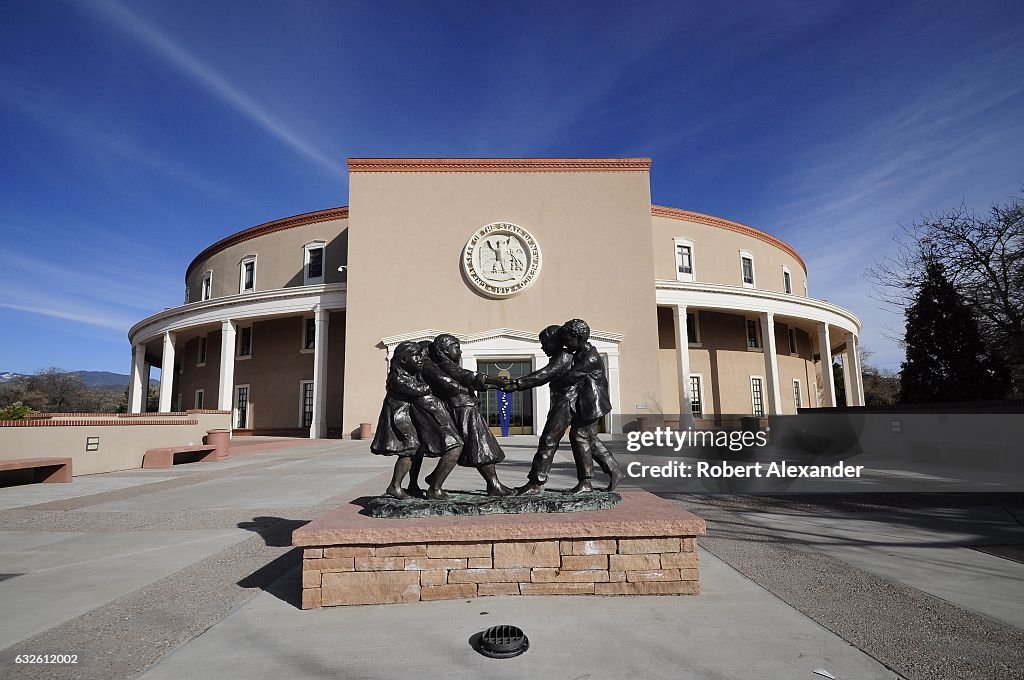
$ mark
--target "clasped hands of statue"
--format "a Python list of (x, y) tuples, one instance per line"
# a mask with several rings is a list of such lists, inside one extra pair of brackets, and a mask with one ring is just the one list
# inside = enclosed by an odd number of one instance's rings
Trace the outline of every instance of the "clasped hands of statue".
[(490, 387), (494, 387), (504, 392), (515, 392), (523, 390), (518, 380), (505, 377), (492, 377), (488, 376), (485, 382)]

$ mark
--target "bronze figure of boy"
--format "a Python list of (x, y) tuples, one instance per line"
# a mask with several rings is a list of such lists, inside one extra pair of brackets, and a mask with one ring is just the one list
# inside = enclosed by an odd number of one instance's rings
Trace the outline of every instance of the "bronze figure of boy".
[(615, 490), (623, 475), (616, 460), (598, 437), (599, 420), (611, 411), (606, 371), (600, 353), (589, 343), (590, 327), (582, 319), (573, 319), (560, 326), (549, 326), (540, 333), (542, 349), (551, 358), (546, 366), (512, 382), (511, 390), (519, 391), (550, 383), (551, 405), (529, 476), (528, 483), (516, 491), (522, 495), (539, 494), (547, 480), (549, 470), (560, 441), (568, 428), (579, 482), (569, 493), (592, 492), (593, 464), (595, 460), (609, 477), (608, 491)]

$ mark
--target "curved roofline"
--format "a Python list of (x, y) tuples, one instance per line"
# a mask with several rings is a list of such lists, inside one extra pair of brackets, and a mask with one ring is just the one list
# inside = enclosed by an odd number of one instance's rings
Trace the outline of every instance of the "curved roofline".
[[(349, 206), (340, 206), (279, 219), (257, 225), (228, 236), (207, 247), (196, 256), (186, 269), (186, 279), (199, 262), (231, 246), (275, 232), (335, 219), (345, 219), (349, 217)], [(737, 222), (692, 211), (657, 205), (651, 205), (651, 215), (694, 222), (724, 229), (752, 237), (774, 246), (793, 256), (800, 264), (806, 276), (807, 267), (801, 256), (787, 243), (763, 231)]]
[(652, 205), (651, 212), (652, 216), (658, 216), (694, 222), (724, 229), (752, 237), (774, 246), (793, 256), (800, 264), (806, 276), (807, 267), (804, 261), (794, 248), (780, 239), (758, 229), (733, 221), (696, 212), (658, 205)]
[(340, 206), (279, 219), (254, 226), (228, 236), (207, 247), (196, 256), (186, 269), (186, 280), (193, 269), (199, 262), (231, 246), (275, 232), (325, 221), (349, 218), (349, 206)]

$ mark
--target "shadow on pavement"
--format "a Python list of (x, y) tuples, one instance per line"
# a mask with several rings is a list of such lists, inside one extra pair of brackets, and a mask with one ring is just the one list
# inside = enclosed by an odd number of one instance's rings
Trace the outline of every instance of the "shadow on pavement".
[[(260, 589), (297, 608), (301, 609), (301, 587), (298, 581), (301, 577), (302, 548), (293, 548), (236, 583), (245, 589)], [(293, 531), (307, 524), (308, 520), (294, 520), (276, 517), (261, 516), (247, 522), (239, 522), (238, 527), (254, 532), (262, 538), (268, 547), (291, 547)]]

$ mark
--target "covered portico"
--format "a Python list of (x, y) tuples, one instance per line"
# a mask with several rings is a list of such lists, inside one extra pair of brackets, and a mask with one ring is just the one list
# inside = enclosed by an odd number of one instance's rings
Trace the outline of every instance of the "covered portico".
[[(678, 390), (682, 427), (693, 426), (695, 420), (692, 410), (691, 350), (704, 346), (690, 335), (698, 330), (694, 321), (687, 323), (688, 314), (707, 312), (723, 313), (745, 318), (745, 336), (740, 347), (763, 354), (764, 395), (763, 415), (778, 415), (796, 410), (801, 404), (798, 390), (791, 407), (784, 407), (780, 377), (779, 356), (805, 356), (816, 363), (817, 392), (811, 392), (818, 406), (836, 406), (836, 388), (831, 369), (833, 355), (842, 354), (847, 403), (851, 405), (864, 405), (863, 386), (857, 348), (861, 322), (852, 313), (826, 301), (777, 292), (714, 284), (658, 280), (656, 286), (656, 300), (659, 307), (671, 310), (674, 328)], [(783, 324), (790, 332), (785, 340), (788, 347), (780, 348), (777, 328)], [(798, 331), (808, 339), (810, 346), (799, 345), (793, 331)]]
[[(158, 365), (161, 369), (159, 412), (170, 412), (174, 405), (177, 371), (183, 359), (178, 356), (180, 348), (199, 336), (219, 337), (219, 361), (216, 400), (208, 400), (204, 407), (235, 411), (237, 407), (235, 391), (235, 374), (237, 362), (247, 359), (237, 348), (239, 329), (249, 327), (256, 321), (293, 318), (312, 318), (313, 334), (310, 351), (313, 355), (312, 388), (312, 416), (308, 435), (314, 438), (327, 436), (326, 401), (328, 378), (327, 368), (331, 311), (346, 310), (345, 284), (326, 284), (241, 294), (192, 303), (163, 311), (142, 321), (131, 329), (128, 335), (133, 347), (129, 392), (129, 412), (137, 413), (145, 412), (145, 394), (151, 366)], [(197, 366), (205, 364), (205, 351)], [(295, 351), (300, 351), (297, 337)]]

